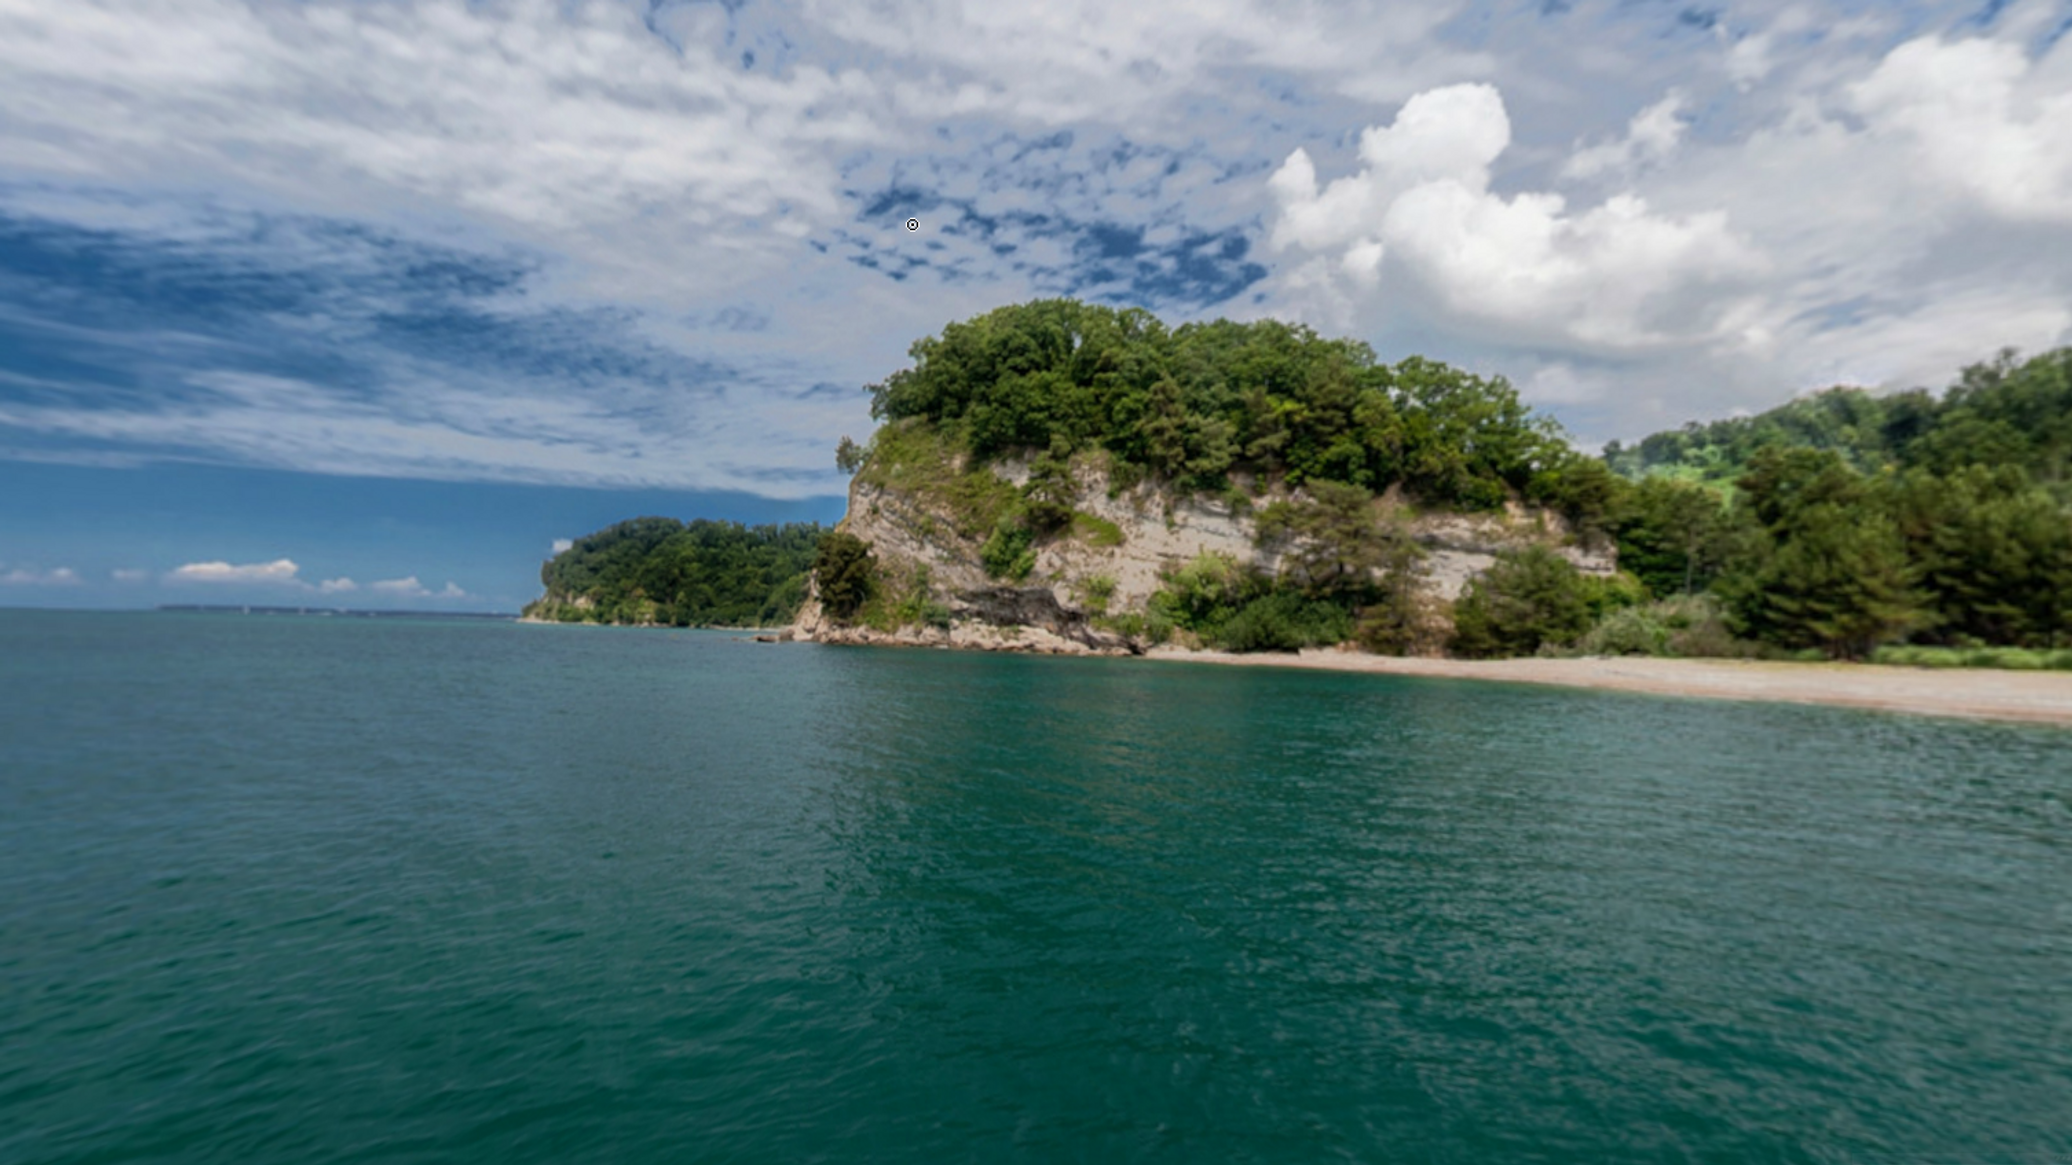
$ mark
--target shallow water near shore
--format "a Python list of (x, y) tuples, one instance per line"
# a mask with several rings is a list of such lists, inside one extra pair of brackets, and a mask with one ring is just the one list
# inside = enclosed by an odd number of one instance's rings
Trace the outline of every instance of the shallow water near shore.
[(254, 616), (0, 611), (0, 1161), (426, 1161), (2046, 1161), (2072, 1156), (2072, 733), (2061, 729), (1445, 680), (1178, 664), (759, 644), (725, 633)]

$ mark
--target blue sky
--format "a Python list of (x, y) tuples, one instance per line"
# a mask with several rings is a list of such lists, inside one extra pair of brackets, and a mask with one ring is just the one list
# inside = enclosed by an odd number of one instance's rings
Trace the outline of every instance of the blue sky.
[(1908, 4), (1614, 0), (1058, 3), (353, 2), (0, 0), (0, 544), (0, 604), (125, 605), (201, 601), (516, 609), (554, 542), (634, 514), (833, 521), (842, 511), (834, 441), (869, 431), (863, 386), (902, 366), (911, 340), (998, 304), (1054, 293), (1151, 308), (1168, 319), (1279, 317), (1506, 376), (1587, 444), (1769, 405), (1825, 384), (1936, 385), (2005, 345), (2032, 351), (2072, 342), (2072, 5), (2034, 0)]

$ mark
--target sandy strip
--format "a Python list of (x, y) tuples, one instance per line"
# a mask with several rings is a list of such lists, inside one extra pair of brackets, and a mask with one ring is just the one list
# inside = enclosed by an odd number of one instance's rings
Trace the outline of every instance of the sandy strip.
[(1148, 652), (1148, 658), (1229, 665), (1265, 666), (1558, 685), (1665, 695), (1834, 705), (1928, 715), (2072, 725), (2072, 672), (2035, 672), (1977, 669), (1937, 670), (1840, 663), (1798, 663), (1640, 658), (1516, 659), (1481, 661), (1394, 658), (1331, 650), (1313, 650), (1294, 655), (1276, 653), (1242, 654), (1162, 648)]

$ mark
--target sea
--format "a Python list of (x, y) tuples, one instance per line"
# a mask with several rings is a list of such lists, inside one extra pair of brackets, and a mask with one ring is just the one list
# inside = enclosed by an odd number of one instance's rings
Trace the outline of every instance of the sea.
[(1171, 663), (758, 643), (739, 633), (195, 612), (0, 611), (0, 1160), (12, 1165), (136, 1162), (1762, 1162), (2061, 1163), (2072, 1161), (2072, 734), (2062, 729), (1474, 682)]

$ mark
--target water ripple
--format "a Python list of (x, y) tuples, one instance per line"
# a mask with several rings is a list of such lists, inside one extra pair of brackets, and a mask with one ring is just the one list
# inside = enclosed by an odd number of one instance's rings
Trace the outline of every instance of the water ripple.
[(2051, 730), (1452, 682), (1164, 665), (753, 645), (724, 634), (191, 616), (0, 614), (0, 1161), (75, 1165), (85, 1161), (1042, 1160), (2046, 1161), (2072, 1157), (2072, 748)]

